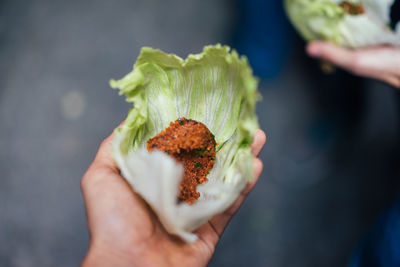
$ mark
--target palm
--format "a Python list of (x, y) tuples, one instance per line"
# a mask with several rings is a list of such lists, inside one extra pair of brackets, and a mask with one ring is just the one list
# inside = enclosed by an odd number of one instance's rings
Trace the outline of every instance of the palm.
[[(164, 255), (167, 260), (179, 261), (182, 265), (184, 259), (192, 261), (191, 266), (204, 266), (212, 256), (212, 249), (206, 240), (200, 239), (192, 244), (188, 244), (171, 235), (166, 232), (146, 203), (136, 194), (133, 191), (127, 182), (120, 176), (114, 173), (108, 173), (107, 179), (97, 183), (91, 189), (96, 200), (92, 202), (89, 198), (87, 202), (91, 204), (88, 214), (89, 229), (91, 229), (91, 235), (96, 237), (98, 242), (105, 244), (113, 244), (113, 249), (121, 249), (132, 248), (132, 251), (127, 251), (133, 255), (145, 253), (144, 259), (151, 260), (153, 254)], [(174, 258), (169, 258), (169, 255), (174, 255)], [(185, 257), (190, 254), (192, 257)], [(137, 249), (139, 244), (140, 250)], [(164, 250), (168, 247), (168, 251)]]
[[(91, 238), (91, 246), (101, 247), (102, 251), (111, 251), (118, 255), (122, 255), (134, 259), (136, 264), (140, 266), (160, 266), (164, 264), (170, 266), (205, 266), (213, 254), (216, 245), (225, 227), (254, 185), (257, 179), (248, 184), (236, 202), (225, 212), (214, 217), (196, 231), (199, 238), (196, 242), (190, 244), (182, 241), (177, 237), (166, 232), (151, 209), (121, 176), (118, 168), (109, 153), (111, 146), (111, 136), (103, 142), (95, 159), (82, 180), (82, 189), (86, 207), (88, 222)], [(252, 146), (254, 155), (258, 155), (265, 142), (265, 134), (261, 131), (256, 131), (255, 140)], [(261, 174), (262, 166), (260, 159), (255, 159), (254, 171), (256, 179)]]

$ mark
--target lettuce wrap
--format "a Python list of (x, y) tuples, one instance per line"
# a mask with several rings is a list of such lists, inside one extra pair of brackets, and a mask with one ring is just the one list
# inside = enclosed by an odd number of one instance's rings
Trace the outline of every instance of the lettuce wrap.
[[(142, 48), (133, 70), (120, 80), (110, 80), (111, 88), (120, 89), (119, 93), (125, 96), (127, 101), (133, 104), (123, 125), (115, 130), (112, 154), (121, 170), (122, 175), (152, 208), (167, 231), (180, 237), (187, 242), (194, 242), (198, 237), (192, 232), (215, 215), (224, 211), (235, 201), (248, 181), (253, 178), (253, 158), (250, 147), (258, 122), (255, 112), (255, 105), (259, 95), (257, 89), (258, 81), (254, 76), (246, 58), (241, 57), (227, 46), (216, 45), (205, 47), (202, 53), (189, 55), (185, 60), (173, 54), (169, 54), (147, 47)], [(178, 189), (183, 173), (183, 166), (161, 151), (148, 152), (145, 145), (148, 140), (162, 131), (172, 122), (183, 117), (201, 122), (214, 134), (216, 143), (216, 156), (214, 166), (207, 176), (208, 182), (196, 187), (201, 197), (190, 205), (177, 199)]]
[[(400, 45), (400, 23), (398, 23), (394, 30), (389, 27), (390, 23), (390, 9), (395, 0), (355, 0), (351, 1), (333, 0), (285, 0), (285, 6), (286, 12), (290, 20), (306, 41), (321, 40), (329, 41), (341, 46), (352, 48), (358, 48), (383, 44)], [(347, 5), (360, 6), (360, 12), (347, 12), (349, 11), (342, 7)]]

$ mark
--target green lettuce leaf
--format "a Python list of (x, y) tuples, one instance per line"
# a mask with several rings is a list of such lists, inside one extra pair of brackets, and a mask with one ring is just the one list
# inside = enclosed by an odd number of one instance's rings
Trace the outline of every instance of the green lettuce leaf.
[(394, 32), (387, 26), (390, 21), (390, 8), (395, 0), (354, 0), (349, 2), (362, 5), (365, 11), (363, 14), (353, 15), (348, 14), (338, 5), (344, 1), (338, 0), (285, 0), (285, 8), (289, 18), (295, 27), (306, 41), (320, 40), (324, 40), (332, 42), (345, 47), (355, 48), (383, 44), (387, 44), (400, 45), (400, 31)]
[[(113, 145), (113, 155), (123, 174), (133, 187), (154, 209), (167, 230), (180, 236), (187, 241), (192, 241), (196, 238), (190, 233), (217, 213), (221, 212), (232, 204), (248, 180), (253, 177), (252, 160), (250, 145), (255, 131), (258, 127), (255, 105), (258, 98), (257, 82), (245, 57), (241, 57), (227, 46), (216, 45), (205, 47), (202, 53), (188, 56), (185, 60), (175, 55), (146, 47), (142, 49), (132, 71), (120, 80), (111, 80), (110, 84), (112, 88), (117, 88), (133, 106), (129, 112), (124, 124), (116, 130)], [(178, 185), (183, 175), (176, 175), (177, 169), (173, 162), (168, 164), (167, 155), (163, 153), (148, 153), (145, 149), (146, 142), (167, 127), (172, 122), (182, 117), (202, 122), (215, 135), (217, 153), (214, 166), (208, 176), (209, 182), (198, 187), (201, 197), (192, 205), (176, 202)], [(165, 186), (165, 181), (169, 181), (169, 186)], [(140, 170), (146, 170), (143, 174)]]

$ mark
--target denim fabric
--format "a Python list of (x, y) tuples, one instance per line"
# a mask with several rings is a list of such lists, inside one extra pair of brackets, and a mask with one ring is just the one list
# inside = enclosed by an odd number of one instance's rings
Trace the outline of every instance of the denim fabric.
[(380, 216), (359, 246), (350, 262), (349, 267), (391, 267), (400, 266), (400, 198), (398, 198), (394, 204)]
[(283, 9), (283, 4), (281, 0), (238, 0), (238, 19), (233, 42), (233, 47), (237, 49), (239, 53), (247, 56), (255, 74), (261, 78), (269, 79), (275, 77), (280, 73), (288, 53), (290, 46), (290, 27)]

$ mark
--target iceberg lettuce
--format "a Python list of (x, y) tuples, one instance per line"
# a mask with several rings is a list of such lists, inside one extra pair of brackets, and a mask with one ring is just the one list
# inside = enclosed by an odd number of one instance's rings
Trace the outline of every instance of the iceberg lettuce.
[[(390, 8), (395, 0), (355, 0), (351, 1), (333, 0), (285, 0), (285, 8), (289, 18), (295, 27), (307, 41), (320, 40), (324, 40), (332, 42), (345, 47), (354, 48), (383, 44), (400, 45), (400, 25), (398, 23), (395, 31), (389, 28), (390, 20)], [(362, 6), (364, 11), (362, 14), (352, 14), (346, 13), (340, 4), (346, 2)]]
[[(241, 57), (227, 46), (216, 45), (205, 47), (202, 53), (189, 55), (185, 60), (175, 55), (146, 47), (142, 48), (133, 70), (120, 80), (111, 80), (110, 84), (112, 88), (117, 88), (133, 105), (123, 125), (115, 130), (112, 153), (124, 176), (137, 193), (141, 195), (152, 208), (168, 232), (178, 235), (187, 242), (193, 242), (198, 237), (192, 232), (216, 214), (224, 211), (234, 202), (247, 182), (253, 177), (252, 160), (250, 145), (255, 131), (258, 127), (258, 121), (255, 112), (255, 105), (258, 98), (257, 82), (245, 57)], [(210, 181), (197, 187), (201, 197), (191, 205), (177, 200), (178, 188), (183, 175), (183, 167), (165, 153), (157, 151), (149, 153), (145, 148), (146, 142), (167, 127), (170, 123), (183, 117), (201, 122), (215, 135), (217, 153), (214, 166), (207, 177)]]

